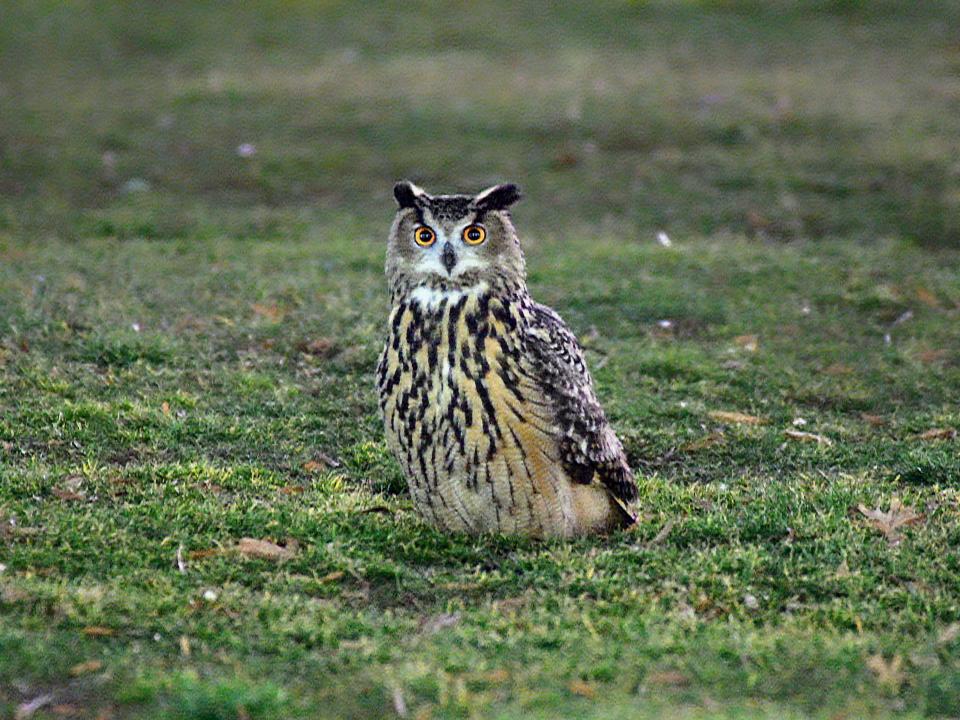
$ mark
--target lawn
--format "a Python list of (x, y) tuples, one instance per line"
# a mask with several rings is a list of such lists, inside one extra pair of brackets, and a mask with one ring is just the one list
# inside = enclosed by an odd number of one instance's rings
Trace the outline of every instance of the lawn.
[[(0, 715), (27, 718), (685, 718), (915, 718), (960, 716), (960, 3), (683, 2), (559, 4), (374, 2), (126, 3), (13, 0), (0, 7)], [(407, 176), (436, 192), (516, 181), (527, 193), (513, 214), (526, 248), (532, 295), (560, 312), (582, 340), (602, 399), (638, 474), (640, 524), (626, 533), (571, 542), (446, 536), (419, 522), (383, 437), (372, 379), (389, 309), (382, 267), (395, 180)]]

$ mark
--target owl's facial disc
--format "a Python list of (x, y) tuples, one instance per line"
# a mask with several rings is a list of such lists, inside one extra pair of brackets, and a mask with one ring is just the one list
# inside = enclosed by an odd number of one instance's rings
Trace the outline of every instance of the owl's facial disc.
[(438, 276), (442, 279), (449, 280), (459, 278), (470, 271), (487, 268), (490, 264), (482, 245), (487, 233), (483, 226), (475, 223), (472, 215), (452, 221), (434, 217), (428, 210), (424, 214), (423, 224), (417, 223), (412, 231), (413, 267), (419, 273), (426, 276)]
[(524, 280), (523, 255), (507, 210), (520, 196), (514, 185), (493, 186), (477, 195), (431, 195), (411, 183), (401, 182), (393, 189), (399, 208), (391, 235), (391, 245), (388, 254), (387, 273), (393, 288), (421, 288), (464, 291), (494, 283), (522, 284)]

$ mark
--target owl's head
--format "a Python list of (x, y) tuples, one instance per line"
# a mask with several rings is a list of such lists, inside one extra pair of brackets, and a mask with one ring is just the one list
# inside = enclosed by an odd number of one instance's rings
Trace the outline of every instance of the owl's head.
[(486, 283), (490, 287), (510, 289), (523, 285), (525, 276), (523, 254), (507, 209), (521, 197), (518, 188), (512, 184), (495, 185), (475, 195), (430, 195), (412, 183), (404, 180), (393, 188), (399, 208), (391, 229), (387, 254), (386, 272), (393, 295), (403, 295), (419, 287), (437, 290), (460, 290)]

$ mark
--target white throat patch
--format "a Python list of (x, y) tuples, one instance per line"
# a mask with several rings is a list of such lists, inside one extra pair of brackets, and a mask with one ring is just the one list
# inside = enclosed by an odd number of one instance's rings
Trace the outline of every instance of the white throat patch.
[(414, 288), (409, 295), (410, 300), (415, 301), (425, 309), (435, 309), (443, 300), (452, 303), (467, 295), (476, 295), (487, 291), (489, 287), (486, 282), (481, 281), (475, 285), (463, 288), (443, 290), (421, 286)]

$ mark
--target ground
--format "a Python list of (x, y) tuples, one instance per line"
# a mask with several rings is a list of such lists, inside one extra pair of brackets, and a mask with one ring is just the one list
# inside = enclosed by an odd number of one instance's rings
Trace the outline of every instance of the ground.
[[(24, 717), (179, 718), (405, 717), (874, 718), (960, 716), (960, 338), (960, 8), (956, 3), (738, 2), (541, 4), (537, 3), (188, 3), (22, 2), (0, 8), (0, 714)], [(630, 532), (572, 542), (445, 536), (417, 520), (377, 419), (373, 374), (388, 309), (382, 269), (393, 182), (403, 176), (437, 192), (517, 181), (528, 195), (515, 209), (535, 298), (558, 309), (582, 340), (603, 401), (638, 474), (640, 524)]]

